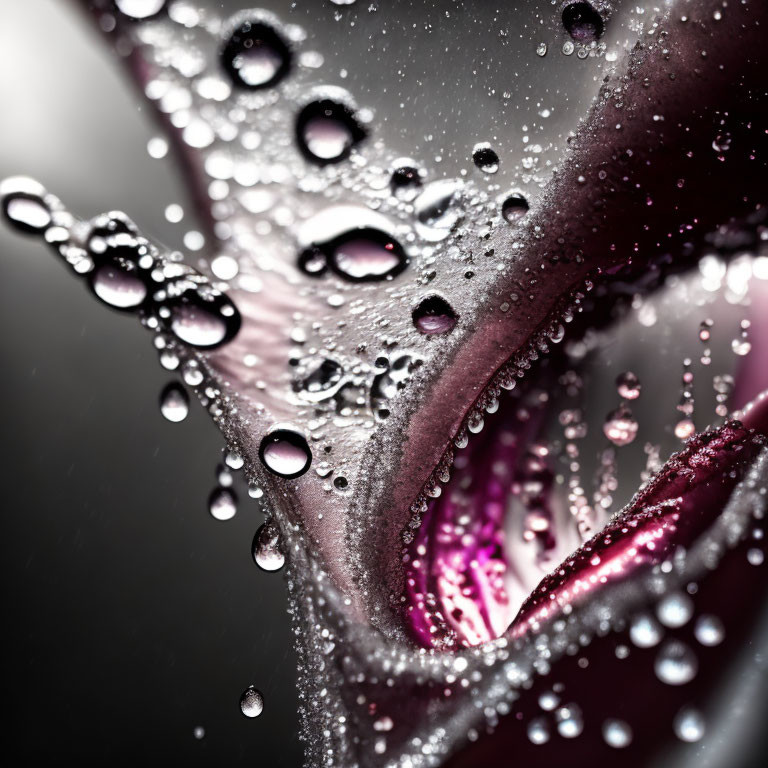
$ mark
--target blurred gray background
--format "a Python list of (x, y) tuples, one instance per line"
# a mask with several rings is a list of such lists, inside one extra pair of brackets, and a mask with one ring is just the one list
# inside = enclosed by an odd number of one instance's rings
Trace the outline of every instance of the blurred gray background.
[[(237, 516), (229, 522), (214, 521), (205, 508), (224, 441), (204, 411), (193, 403), (187, 421), (172, 425), (160, 415), (157, 396), (173, 375), (160, 367), (149, 334), (132, 318), (104, 310), (40, 242), (0, 225), (0, 353), (5, 372), (0, 381), (4, 411), (0, 476), (4, 494), (1, 549), (4, 613), (2, 670), (7, 704), (2, 752), (15, 766), (76, 758), (79, 764), (231, 765), (246, 762), (272, 766), (299, 766), (303, 749), (296, 736), (295, 663), (282, 575), (261, 573), (250, 559), (250, 541), (263, 516), (243, 491)], [(83, 217), (116, 208), (128, 211), (141, 228), (172, 247), (181, 247), (182, 233), (192, 227), (185, 193), (170, 159), (152, 160), (145, 151), (148, 139), (160, 134), (97, 33), (70, 4), (59, 0), (4, 0), (0, 5), (0, 177), (16, 174), (34, 175)], [(249, 721), (239, 712), (239, 695), (251, 683), (263, 692), (266, 704), (262, 717)], [(181, 225), (168, 224), (162, 213), (170, 202), (180, 202), (187, 212)], [(202, 741), (192, 735), (197, 725), (206, 729)]]

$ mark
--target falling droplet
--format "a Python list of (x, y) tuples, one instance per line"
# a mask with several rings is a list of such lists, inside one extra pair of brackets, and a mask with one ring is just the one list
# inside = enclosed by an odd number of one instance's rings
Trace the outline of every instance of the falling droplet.
[(412, 314), (413, 323), (422, 334), (429, 335), (441, 334), (451, 331), (456, 323), (456, 316), (450, 305), (442, 298), (438, 296), (429, 296), (421, 301)]
[(641, 390), (641, 385), (637, 376), (632, 371), (627, 371), (620, 374), (616, 379), (616, 383), (618, 394), (623, 398), (627, 400), (634, 400), (639, 397)]
[(625, 721), (616, 719), (609, 719), (603, 722), (602, 731), (604, 740), (610, 746), (616, 748), (623, 748), (629, 746), (632, 741), (632, 729)]
[(184, 388), (175, 382), (171, 382), (163, 389), (160, 399), (160, 409), (163, 416), (169, 421), (175, 423), (181, 422), (187, 417), (189, 410), (189, 398)]
[(342, 161), (348, 157), (353, 147), (366, 137), (366, 133), (350, 108), (343, 104), (328, 99), (324, 99), (309, 104), (303, 108), (297, 119), (296, 132), (299, 147), (306, 158), (315, 163), (323, 165)]
[(258, 528), (252, 546), (252, 553), (254, 561), (258, 567), (267, 572), (273, 572), (282, 568), (285, 562), (285, 558), (281, 550), (281, 545), (279, 528), (273, 520), (268, 520)]
[(673, 722), (673, 728), (676, 735), (680, 740), (690, 743), (694, 743), (698, 741), (704, 736), (706, 729), (706, 725), (703, 715), (698, 710), (691, 707), (683, 707), (676, 715)]
[(222, 51), (221, 58), (224, 68), (235, 85), (248, 89), (258, 89), (270, 87), (278, 83), (288, 72), (291, 60), (291, 51), (281, 36), (274, 28), (260, 21), (244, 21), (231, 35)]
[(133, 19), (142, 20), (149, 18), (158, 14), (166, 4), (166, 0), (115, 0), (115, 4), (120, 12)]
[(495, 174), (499, 169), (499, 159), (498, 155), (488, 142), (477, 143), (473, 149), (472, 156), (473, 161), (478, 169), (487, 174)]
[(706, 614), (699, 617), (696, 622), (694, 629), (694, 634), (698, 642), (702, 645), (708, 647), (713, 647), (719, 645), (723, 640), (725, 636), (725, 628), (723, 623), (718, 617)]
[(603, 426), (603, 430), (605, 435), (614, 445), (623, 446), (630, 444), (636, 437), (638, 429), (638, 424), (631, 412), (626, 406), (621, 406), (609, 414)]
[(674, 431), (676, 437), (681, 440), (686, 440), (695, 433), (695, 425), (693, 421), (689, 419), (683, 419), (676, 424)]
[(639, 648), (649, 648), (655, 646), (660, 642), (662, 635), (662, 630), (658, 623), (650, 616), (646, 614), (640, 614), (632, 620), (629, 633), (632, 643)]
[(276, 427), (263, 438), (259, 450), (259, 457), (263, 464), (274, 474), (287, 479), (295, 478), (302, 475), (309, 469), (312, 459), (312, 454), (305, 438), (298, 432), (288, 427)]
[(198, 740), (202, 740), (205, 736), (205, 729), (201, 726), (196, 726), (193, 731), (194, 738)]
[(544, 718), (539, 717), (531, 720), (527, 728), (527, 734), (530, 741), (536, 745), (541, 745), (547, 743), (550, 738), (549, 726), (547, 722)]
[(657, 677), (666, 684), (676, 686), (688, 683), (695, 677), (698, 670), (698, 659), (692, 650), (685, 644), (677, 640), (668, 640), (659, 649), (654, 666)]
[(657, 606), (656, 612), (659, 619), (664, 625), (670, 628), (678, 628), (684, 626), (691, 618), (693, 614), (693, 604), (691, 599), (686, 594), (676, 592), (667, 595), (661, 600)]
[(240, 700), (240, 707), (243, 714), (249, 718), (255, 718), (262, 714), (264, 706), (264, 701), (261, 693), (253, 686), (249, 686), (243, 693)]
[(583, 730), (583, 718), (580, 708), (574, 704), (569, 704), (557, 710), (555, 717), (557, 724), (558, 733), (565, 738), (574, 738), (580, 735)]
[(209, 498), (209, 512), (216, 520), (225, 521), (233, 518), (237, 510), (237, 503), (235, 493), (227, 488), (217, 487), (211, 494)]
[(508, 223), (513, 224), (517, 223), (529, 210), (529, 204), (524, 196), (517, 194), (511, 194), (505, 198), (502, 204), (501, 212), (503, 217)]
[(574, 41), (581, 43), (589, 43), (598, 39), (604, 32), (604, 23), (598, 11), (588, 2), (579, 0), (566, 6), (563, 11), (562, 16), (563, 26)]

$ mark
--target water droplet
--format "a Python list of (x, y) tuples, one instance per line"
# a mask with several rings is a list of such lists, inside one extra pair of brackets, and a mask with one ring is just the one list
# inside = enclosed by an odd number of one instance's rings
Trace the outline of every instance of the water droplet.
[(158, 14), (165, 6), (166, 0), (114, 0), (119, 11), (125, 15), (137, 20), (143, 20)]
[(602, 731), (604, 740), (610, 746), (616, 748), (623, 748), (628, 746), (632, 741), (632, 729), (625, 721), (616, 719), (609, 719), (603, 722)]
[(527, 734), (530, 741), (536, 745), (541, 745), (547, 743), (550, 738), (549, 726), (547, 722), (544, 718), (534, 718), (529, 723), (527, 729)]
[(483, 173), (492, 174), (496, 173), (499, 169), (499, 157), (488, 142), (475, 144), (472, 154), (472, 158), (474, 163)]
[(328, 99), (324, 99), (309, 104), (303, 108), (298, 117), (296, 127), (297, 140), (302, 153), (311, 161), (322, 165), (341, 161), (348, 157), (353, 147), (365, 138), (366, 133), (350, 108), (343, 104)]
[(35, 234), (45, 231), (51, 225), (52, 219), (51, 211), (44, 200), (45, 190), (39, 183), (25, 177), (17, 177), (4, 180), (0, 187), (3, 209), (5, 216), (14, 227), (22, 231)]
[(502, 204), (501, 212), (504, 219), (510, 224), (514, 224), (526, 214), (529, 209), (529, 205), (526, 198), (518, 194), (511, 194), (505, 198)]
[(407, 258), (404, 250), (397, 240), (380, 230), (372, 228), (361, 228), (347, 231), (329, 241), (314, 245), (302, 252), (299, 257), (299, 267), (309, 274), (320, 275), (326, 266), (338, 275), (353, 282), (364, 282), (384, 280), (400, 273), (407, 266)]
[(632, 371), (627, 371), (622, 373), (617, 377), (616, 382), (617, 390), (620, 397), (629, 400), (633, 400), (639, 397), (641, 390), (641, 385), (637, 376)]
[(634, 645), (640, 648), (649, 648), (655, 646), (660, 642), (662, 635), (662, 630), (658, 623), (650, 616), (646, 614), (640, 614), (632, 619), (629, 633), (630, 638)]
[(414, 202), (414, 208), (417, 219), (417, 229), (422, 238), (431, 242), (435, 242), (445, 239), (459, 220), (461, 215), (460, 197), (463, 186), (461, 182), (450, 180), (441, 180), (429, 184)]
[(428, 335), (441, 334), (451, 331), (456, 323), (456, 315), (448, 303), (442, 298), (435, 295), (423, 299), (412, 313), (413, 324), (423, 334)]
[(314, 401), (324, 399), (333, 395), (343, 379), (343, 367), (334, 360), (325, 358), (299, 382), (299, 388), (305, 397)]
[(242, 712), (246, 717), (253, 718), (257, 717), (262, 714), (264, 706), (264, 701), (261, 693), (253, 686), (249, 686), (243, 693), (240, 700), (240, 707)]
[(692, 436), (695, 432), (695, 425), (693, 421), (689, 419), (683, 419), (676, 424), (674, 431), (676, 437), (681, 440), (685, 440)]
[(656, 610), (659, 620), (666, 626), (670, 628), (677, 628), (683, 626), (691, 619), (693, 612), (693, 604), (690, 598), (686, 595), (682, 593), (671, 593), (663, 598), (659, 603)]
[(227, 488), (217, 487), (211, 494), (209, 498), (209, 512), (216, 520), (225, 521), (233, 518), (237, 510), (237, 500), (234, 492)]
[(569, 704), (557, 710), (555, 718), (557, 723), (557, 729), (561, 736), (565, 738), (574, 738), (580, 735), (583, 730), (583, 718), (580, 708), (574, 704)]
[(273, 86), (287, 74), (291, 60), (291, 51), (281, 36), (274, 28), (260, 21), (244, 21), (231, 35), (222, 51), (221, 58), (224, 68), (235, 85), (249, 89), (258, 89)]
[(582, 43), (588, 43), (598, 39), (604, 32), (604, 23), (598, 11), (588, 2), (579, 0), (566, 6), (563, 11), (562, 16), (563, 25), (573, 40)]
[(423, 172), (414, 165), (411, 161), (399, 160), (396, 164), (391, 176), (390, 185), (393, 194), (399, 199), (407, 201), (413, 200), (417, 194), (421, 186)]
[(189, 398), (184, 388), (175, 382), (171, 382), (163, 389), (160, 399), (160, 409), (163, 416), (169, 421), (175, 423), (181, 422), (187, 417), (189, 410)]
[(107, 305), (116, 309), (127, 310), (135, 310), (144, 302), (147, 296), (148, 290), (144, 277), (140, 275), (136, 267), (130, 262), (117, 260), (97, 265), (90, 275), (90, 282), (93, 293)]
[(202, 740), (205, 736), (205, 729), (201, 726), (196, 726), (193, 731), (194, 738), (198, 740)]
[(631, 412), (626, 406), (621, 406), (609, 414), (603, 426), (603, 430), (606, 437), (614, 444), (618, 446), (624, 446), (629, 444), (635, 439), (638, 429), (638, 424)]
[(225, 295), (211, 289), (204, 293), (199, 290), (188, 289), (170, 302), (170, 310), (171, 314), (170, 327), (173, 332), (181, 341), (198, 348), (211, 348), (216, 347), (230, 340), (237, 334), (241, 324), (240, 314), (232, 303)]
[(762, 550), (757, 548), (750, 548), (747, 553), (747, 559), (750, 564), (754, 566), (759, 566), (763, 564), (764, 560), (764, 554)]
[(712, 647), (716, 646), (722, 642), (725, 636), (725, 628), (723, 622), (717, 617), (709, 614), (700, 616), (696, 622), (694, 629), (694, 634), (698, 642), (702, 645), (708, 647)]
[(696, 676), (698, 669), (698, 659), (692, 650), (685, 644), (677, 640), (668, 640), (660, 648), (655, 661), (654, 667), (657, 677), (663, 682), (670, 685), (682, 685), (688, 683)]
[(371, 409), (376, 413), (382, 410), (389, 411), (389, 401), (396, 397), (399, 392), (403, 389), (414, 370), (422, 363), (421, 359), (408, 353), (403, 353), (388, 359), (384, 358), (385, 370), (374, 378), (371, 389)]
[(312, 459), (312, 454), (305, 438), (298, 432), (288, 427), (276, 427), (262, 439), (259, 451), (260, 460), (273, 474), (289, 479), (301, 476), (309, 469)]
[(556, 708), (560, 701), (559, 696), (553, 691), (546, 691), (539, 696), (538, 703), (541, 709), (545, 711), (551, 711)]
[(282, 568), (286, 559), (281, 550), (280, 531), (274, 520), (268, 520), (258, 528), (252, 546), (252, 553), (254, 561), (258, 567), (267, 572), (273, 572)]
[(546, 55), (547, 51), (547, 44), (544, 42), (540, 42), (536, 48), (536, 52), (538, 56), (542, 57)]
[(703, 715), (697, 709), (690, 707), (683, 707), (676, 715), (673, 722), (673, 728), (676, 735), (679, 739), (685, 742), (692, 743), (699, 741), (704, 736), (706, 729), (706, 724)]

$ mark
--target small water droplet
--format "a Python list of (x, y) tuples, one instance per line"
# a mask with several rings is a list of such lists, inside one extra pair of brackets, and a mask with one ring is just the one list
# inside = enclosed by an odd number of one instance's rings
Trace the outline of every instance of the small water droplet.
[(193, 731), (194, 738), (198, 740), (202, 740), (205, 736), (205, 729), (201, 726), (196, 726)]
[(583, 718), (580, 708), (574, 704), (569, 704), (557, 710), (555, 717), (559, 734), (565, 738), (574, 738), (580, 735), (583, 730)]
[(488, 142), (483, 142), (475, 145), (473, 149), (472, 156), (473, 161), (477, 168), (481, 170), (483, 173), (492, 174), (496, 173), (499, 169), (499, 159), (498, 155)]
[(171, 382), (165, 386), (161, 394), (160, 401), (160, 409), (163, 416), (169, 421), (175, 423), (181, 422), (187, 417), (189, 410), (189, 398), (184, 388), (175, 382)]
[(519, 194), (511, 194), (503, 201), (501, 210), (503, 218), (510, 224), (514, 224), (522, 218), (529, 210), (529, 205), (525, 197)]
[(547, 44), (544, 42), (540, 42), (536, 48), (536, 52), (538, 56), (542, 57), (546, 55), (547, 51)]
[(216, 520), (225, 521), (233, 518), (237, 510), (237, 500), (233, 491), (227, 488), (217, 487), (211, 494), (209, 498), (209, 512)]
[(660, 642), (662, 635), (662, 630), (658, 623), (650, 616), (646, 614), (640, 614), (632, 620), (629, 633), (632, 643), (639, 648), (649, 648), (655, 646)]
[(258, 567), (267, 572), (273, 572), (282, 568), (285, 562), (285, 558), (281, 550), (280, 530), (273, 520), (268, 520), (258, 528), (252, 546), (252, 553), (254, 561)]
[(344, 104), (327, 99), (323, 99), (309, 104), (303, 108), (297, 119), (296, 132), (299, 147), (306, 158), (315, 163), (323, 165), (342, 161), (348, 157), (353, 147), (366, 137), (366, 133), (351, 109)]
[(685, 440), (692, 436), (695, 432), (695, 425), (693, 421), (689, 419), (683, 419), (676, 424), (674, 431), (676, 437), (681, 440)]
[(659, 649), (654, 666), (657, 677), (666, 684), (676, 686), (688, 683), (696, 676), (698, 669), (698, 659), (692, 650), (685, 644), (677, 640), (668, 640)]
[(614, 445), (623, 446), (630, 444), (636, 437), (638, 429), (638, 424), (631, 412), (626, 406), (620, 406), (619, 408), (610, 413), (607, 417), (603, 427), (604, 434)]
[(253, 686), (249, 686), (243, 693), (240, 700), (240, 707), (243, 714), (249, 718), (255, 718), (262, 714), (264, 706), (264, 701), (261, 693)]
[(673, 725), (674, 732), (679, 739), (685, 742), (692, 743), (699, 741), (704, 736), (706, 729), (706, 724), (703, 715), (695, 708), (686, 706), (681, 709), (674, 718)]
[(530, 721), (527, 728), (527, 734), (530, 741), (536, 745), (541, 745), (547, 743), (550, 738), (550, 733), (549, 726), (546, 720), (540, 717), (541, 718), (535, 718)]
[(659, 603), (656, 610), (659, 620), (666, 626), (670, 628), (677, 628), (686, 624), (691, 618), (693, 614), (693, 604), (691, 599), (686, 595), (682, 593), (672, 593), (665, 596)]
[(428, 335), (441, 334), (451, 331), (455, 325), (457, 320), (454, 312), (450, 305), (441, 297), (435, 295), (423, 299), (412, 313), (413, 324), (423, 334)]
[(603, 738), (608, 745), (615, 748), (623, 748), (629, 746), (632, 741), (632, 730), (628, 723), (622, 720), (616, 719), (609, 719), (603, 722), (602, 728)]
[(723, 623), (718, 617), (706, 614), (699, 617), (696, 622), (694, 629), (694, 634), (698, 642), (702, 645), (708, 647), (713, 647), (719, 645), (723, 640), (725, 636), (725, 628)]
[(620, 397), (629, 400), (633, 400), (639, 397), (641, 390), (641, 385), (637, 375), (630, 371), (620, 373), (616, 380), (617, 391)]
[(293, 429), (285, 427), (276, 427), (262, 439), (259, 451), (260, 460), (273, 474), (289, 479), (301, 476), (309, 469), (312, 459), (312, 455), (307, 442), (303, 435)]
[(266, 88), (274, 85), (286, 75), (290, 67), (291, 53), (287, 44), (274, 28), (260, 21), (244, 21), (231, 35), (222, 51), (221, 58), (224, 68), (235, 85), (248, 89)]

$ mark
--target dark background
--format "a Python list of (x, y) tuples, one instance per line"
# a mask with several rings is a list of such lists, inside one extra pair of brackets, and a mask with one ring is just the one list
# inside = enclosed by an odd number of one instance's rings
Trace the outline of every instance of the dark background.
[[(0, 547), (3, 588), (2, 671), (4, 708), (2, 753), (15, 765), (76, 760), (81, 764), (182, 764), (299, 766), (303, 751), (296, 735), (295, 663), (282, 575), (261, 573), (250, 559), (250, 541), (264, 515), (243, 490), (237, 516), (229, 522), (214, 521), (205, 508), (224, 441), (203, 409), (193, 403), (187, 421), (172, 425), (159, 414), (158, 397), (163, 385), (176, 376), (160, 368), (150, 335), (132, 319), (103, 309), (40, 242), (19, 235), (0, 225), (0, 400), (3, 412), (0, 477), (3, 496)], [(0, 2), (0, 177), (19, 173), (35, 176), (83, 217), (116, 207), (130, 212), (141, 228), (173, 247), (180, 247), (183, 232), (192, 227), (184, 191), (169, 159), (149, 158), (145, 143), (158, 132), (103, 42), (69, 3), (47, 0)], [(262, 717), (248, 721), (239, 711), (239, 694), (252, 683), (263, 692), (266, 704)], [(185, 222), (171, 226), (162, 215), (171, 201), (185, 205)], [(205, 739), (194, 739), (196, 726), (205, 728)]]

